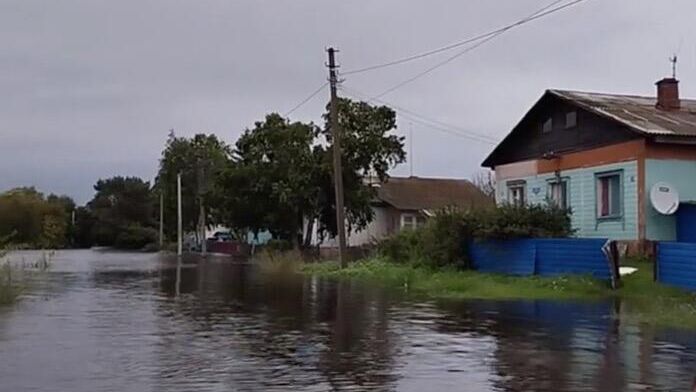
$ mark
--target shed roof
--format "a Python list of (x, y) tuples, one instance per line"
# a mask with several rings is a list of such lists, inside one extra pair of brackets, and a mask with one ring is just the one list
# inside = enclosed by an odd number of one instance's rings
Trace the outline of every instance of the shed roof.
[(657, 99), (653, 97), (596, 93), (564, 90), (548, 90), (549, 93), (574, 103), (594, 113), (622, 123), (634, 130), (645, 135), (654, 136), (696, 136), (696, 100), (690, 99), (681, 99), (681, 108), (677, 110), (664, 110), (656, 107)]
[(470, 181), (461, 179), (452, 179), (409, 177), (390, 177), (386, 182), (380, 185), (377, 196), (379, 200), (402, 210), (420, 210), (437, 209), (451, 206), (464, 208), (477, 207), (490, 205), (494, 202), (489, 198)]

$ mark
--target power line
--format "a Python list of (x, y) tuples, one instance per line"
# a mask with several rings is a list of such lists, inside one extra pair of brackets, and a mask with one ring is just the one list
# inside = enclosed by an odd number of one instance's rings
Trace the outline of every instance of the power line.
[(354, 89), (343, 86), (340, 88), (351, 95), (364, 97), (367, 101), (386, 105), (398, 111), (402, 116), (410, 119), (422, 125), (451, 134), (490, 145), (494, 145), (498, 143), (498, 139), (489, 136), (476, 133), (454, 125), (448, 124), (438, 120), (432, 119), (408, 109), (398, 106), (380, 99), (368, 98), (366, 94), (358, 92)]
[(487, 140), (476, 137), (459, 132), (432, 124), (427, 123), (409, 115), (401, 113), (402, 116), (414, 122), (432, 129), (442, 132), (446, 133), (453, 136), (458, 137), (488, 145), (497, 145), (497, 143), (492, 141)]
[[(557, 0), (540, 9), (533, 14), (525, 18), (508, 25), (502, 27), (452, 44), (422, 53), (395, 60), (343, 72), (342, 75), (356, 74), (370, 71), (405, 63), (427, 57), (460, 47), (497, 34), (505, 32), (513, 28), (527, 23), (572, 5), (583, 0), (577, 0), (556, 9), (550, 10), (548, 9), (566, 0)], [(548, 10), (548, 12), (543, 12)]]
[(284, 114), (284, 117), (288, 117), (288, 116), (308, 102), (323, 90), (328, 84), (328, 82), (325, 82), (307, 97), (297, 104), (291, 109)]
[[(488, 37), (444, 60), (399, 83), (376, 95), (375, 98), (380, 98), (410, 83), (447, 64), (467, 53), (498, 37), (515, 26), (513, 25)], [(529, 16), (528, 19), (541, 17), (571, 6), (586, 0), (576, 0), (543, 12), (537, 11)], [(547, 9), (550, 5), (541, 9)]]

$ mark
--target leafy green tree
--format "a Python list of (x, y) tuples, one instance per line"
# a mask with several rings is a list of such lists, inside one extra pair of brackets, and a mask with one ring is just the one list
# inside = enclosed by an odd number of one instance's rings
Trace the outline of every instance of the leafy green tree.
[[(212, 181), (220, 171), (226, 167), (230, 156), (230, 148), (213, 134), (196, 134), (191, 138), (177, 137), (172, 130), (163, 151), (155, 187), (164, 197), (164, 206), (165, 230), (168, 236), (174, 237), (176, 233), (177, 200), (177, 174), (182, 173), (182, 221), (184, 230), (191, 231), (197, 229), (201, 203), (210, 211), (211, 203), (202, 198), (209, 190)], [(207, 212), (206, 219), (210, 224), (214, 223), (215, 214)]]
[(89, 208), (83, 206), (75, 208), (75, 224), (73, 230), (73, 246), (81, 248), (88, 248), (95, 244), (95, 240), (93, 235), (95, 230), (96, 218)]
[(319, 190), (315, 178), (318, 167), (312, 147), (319, 130), (314, 124), (292, 123), (275, 113), (267, 115), (264, 121), (256, 122), (254, 129), (247, 129), (237, 142), (232, 163), (218, 177), (219, 184), (215, 198), (218, 202), (219, 218), (227, 225), (238, 228), (240, 232), (250, 230), (257, 233), (263, 229), (268, 229), (277, 237), (290, 241), (299, 248), (304, 214), (314, 205)]
[(145, 227), (154, 227), (154, 221), (153, 207), (154, 201), (149, 182), (136, 177), (124, 177), (118, 176), (107, 179), (99, 179), (94, 188), (96, 192), (94, 198), (86, 205), (93, 216), (91, 232), (91, 238), (97, 245), (110, 246), (116, 244), (117, 238), (126, 228), (134, 226)]
[[(388, 106), (374, 106), (364, 102), (358, 102), (340, 97), (338, 104), (338, 121), (341, 133), (342, 161), (346, 218), (349, 230), (361, 230), (373, 219), (371, 204), (376, 194), (375, 188), (366, 183), (365, 178), (375, 177), (375, 180), (384, 181), (388, 178), (388, 170), (406, 160), (403, 137), (389, 133), (396, 129), (396, 113)], [(318, 230), (320, 235), (327, 234), (333, 237), (337, 233), (334, 189), (331, 168), (332, 146), (330, 145), (323, 153), (323, 173), (321, 177), (322, 193), (320, 197), (319, 224)], [(325, 125), (323, 132), (327, 142), (331, 143), (331, 124), (327, 105), (327, 111), (324, 115)]]
[[(268, 114), (264, 121), (256, 123), (254, 128), (246, 130), (236, 143), (232, 161), (217, 179), (214, 194), (221, 222), (235, 228), (256, 231), (267, 229), (278, 238), (287, 240), (299, 247), (305, 221), (310, 223), (305, 231), (310, 234), (313, 221), (318, 221), (318, 231), (321, 236), (335, 236), (336, 231), (331, 140), (331, 131), (327, 113), (325, 117), (327, 126), (322, 130), (310, 123), (291, 122), (277, 114)], [(340, 99), (339, 104), (339, 122), (342, 132), (342, 154), (346, 217), (350, 229), (357, 230), (364, 228), (372, 218), (371, 204), (375, 196), (375, 189), (365, 182), (366, 177), (373, 176), (381, 180), (386, 180), (390, 168), (404, 161), (403, 138), (389, 133), (396, 128), (396, 112), (384, 106), (376, 107), (366, 103)], [(309, 245), (309, 235), (304, 239), (304, 245)]]
[(58, 248), (66, 246), (69, 242), (69, 230), (70, 216), (74, 203), (70, 197), (51, 195), (47, 198), (41, 193), (33, 188), (16, 188), (0, 195), (0, 237), (6, 238), (13, 243), (25, 246), (48, 248)]

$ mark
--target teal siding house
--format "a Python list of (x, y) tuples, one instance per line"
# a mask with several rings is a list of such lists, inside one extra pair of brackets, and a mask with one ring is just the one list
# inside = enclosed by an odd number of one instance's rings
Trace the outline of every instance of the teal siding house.
[[(677, 79), (667, 78), (657, 82), (657, 95), (652, 97), (557, 90), (547, 90), (500, 144), (487, 157), (482, 166), (494, 169), (497, 183), (496, 199), (498, 203), (554, 203), (571, 209), (573, 225), (579, 237), (616, 239), (626, 242), (632, 252), (650, 253), (654, 241), (681, 241), (696, 242), (696, 100), (680, 99)], [(667, 182), (678, 191), (680, 206), (675, 214), (664, 215), (655, 210), (650, 201), (650, 191), (657, 182)]]

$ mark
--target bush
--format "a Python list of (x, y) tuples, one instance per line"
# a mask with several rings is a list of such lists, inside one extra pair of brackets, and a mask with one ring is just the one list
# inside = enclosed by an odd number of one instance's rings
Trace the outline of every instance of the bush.
[(470, 226), (471, 239), (484, 240), (499, 240), (519, 238), (560, 238), (567, 237), (573, 234), (570, 217), (570, 210), (564, 209), (551, 205), (541, 205), (519, 206), (507, 204), (495, 208), (475, 211), (465, 216), (466, 224)]
[(265, 244), (264, 248), (270, 251), (275, 252), (283, 252), (292, 250), (293, 246), (291, 242), (286, 240), (280, 239), (271, 239)]
[(148, 245), (157, 242), (158, 233), (156, 229), (135, 225), (129, 225), (118, 234), (113, 245), (117, 248), (122, 249), (143, 249)]
[(465, 212), (451, 209), (442, 210), (429, 220), (425, 226), (416, 230), (405, 230), (394, 236), (381, 241), (378, 245), (378, 254), (393, 262), (414, 264), (438, 268), (450, 265), (467, 269), (472, 266), (468, 257), (468, 246), (472, 241), (487, 240), (501, 240), (519, 238), (558, 238), (567, 237), (573, 234), (570, 219), (570, 211), (551, 206), (532, 205), (526, 206), (503, 205), (495, 208), (469, 211)]

